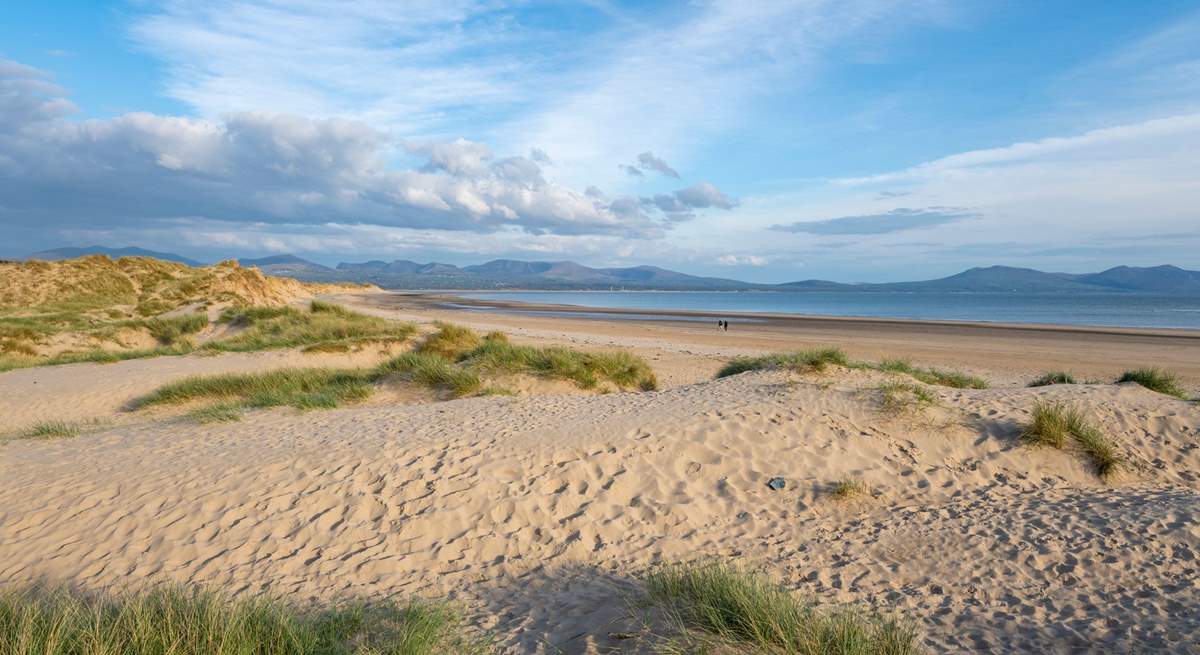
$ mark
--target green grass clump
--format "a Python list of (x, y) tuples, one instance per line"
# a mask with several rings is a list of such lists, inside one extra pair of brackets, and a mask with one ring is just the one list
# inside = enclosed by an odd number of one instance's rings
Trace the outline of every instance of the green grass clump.
[(570, 380), (583, 389), (595, 388), (601, 381), (607, 381), (621, 389), (634, 388), (651, 391), (657, 388), (657, 378), (644, 360), (627, 352), (583, 352), (557, 347), (541, 348), (512, 344), (505, 340), (486, 338), (472, 350), (462, 355), (462, 364), (485, 372), (513, 374), (526, 373), (548, 378)]
[(1036, 387), (1060, 384), (1077, 384), (1076, 380), (1070, 373), (1062, 371), (1053, 371), (1044, 374), (1029, 383), (1027, 387)]
[(302, 369), (290, 368), (260, 373), (191, 377), (168, 384), (135, 401), (134, 406), (138, 408), (164, 404), (176, 404), (199, 399), (236, 399), (241, 406), (258, 408), (278, 406), (291, 406), (303, 409), (336, 407), (339, 403), (361, 400), (369, 395), (374, 377), (370, 371), (317, 368)]
[(149, 319), (143, 322), (144, 326), (161, 345), (172, 345), (187, 335), (194, 334), (208, 326), (209, 322), (206, 314), (189, 314), (174, 317)]
[(0, 592), (0, 651), (8, 655), (323, 655), (433, 655), (445, 653), (481, 654), (489, 651), (487, 643), (465, 636), (462, 616), (447, 605), (418, 603), (402, 606), (391, 603), (349, 604), (323, 609), (303, 610), (275, 598), (236, 600), (215, 592), (172, 587), (118, 596), (87, 594), (66, 589), (46, 590), (30, 588), (8, 589)]
[(199, 408), (188, 413), (187, 417), (195, 422), (203, 424), (240, 421), (242, 417), (242, 409), (237, 403), (218, 403), (211, 405)]
[(62, 421), (50, 421), (37, 424), (27, 430), (22, 434), (23, 438), (36, 439), (67, 438), (78, 436), (80, 431), (78, 426)]
[(940, 369), (916, 367), (906, 360), (897, 359), (884, 360), (878, 364), (866, 367), (883, 371), (906, 374), (926, 384), (963, 389), (988, 389), (988, 383), (981, 378), (957, 371), (948, 371)]
[(367, 341), (396, 342), (407, 340), (416, 332), (413, 325), (357, 313), (335, 304), (315, 300), (307, 311), (286, 307), (256, 307), (226, 310), (222, 315), (221, 321), (244, 329), (237, 335), (205, 344), (207, 350), (240, 352), (302, 347), (313, 350), (339, 343), (359, 343)]
[(1126, 371), (1116, 380), (1117, 384), (1133, 382), (1154, 391), (1182, 399), (1188, 398), (1186, 392), (1179, 386), (1177, 376), (1172, 373), (1155, 367)]
[(876, 387), (880, 394), (882, 408), (886, 413), (899, 414), (932, 406), (937, 402), (935, 397), (926, 389), (915, 384), (903, 382), (887, 382)]
[(436, 354), (421, 352), (405, 353), (382, 364), (376, 369), (380, 375), (401, 374), (424, 386), (447, 390), (455, 397), (467, 396), (479, 390), (483, 383), (476, 372), (455, 365), (444, 357)]
[(478, 333), (467, 327), (437, 321), (438, 330), (425, 338), (417, 349), (421, 353), (440, 356), (451, 361), (457, 360), (478, 346), (483, 340)]
[(855, 478), (849, 477), (845, 477), (833, 484), (830, 490), (830, 494), (835, 498), (840, 499), (848, 499), (867, 496), (871, 495), (870, 488), (863, 482)]
[(1094, 465), (1098, 475), (1106, 477), (1114, 473), (1119, 466), (1121, 459), (1115, 448), (1095, 425), (1091, 423), (1080, 410), (1057, 403), (1039, 402), (1034, 408), (1030, 421), (1023, 426), (1020, 439), (1029, 444), (1064, 449), (1072, 439)]
[(760, 576), (723, 563), (667, 565), (652, 571), (646, 580), (650, 601), (665, 611), (671, 623), (680, 627), (681, 648), (686, 652), (753, 652), (786, 654), (903, 655), (920, 652), (915, 630), (911, 625), (847, 609), (827, 611), (801, 601), (788, 591)]
[(772, 354), (755, 357), (739, 357), (732, 360), (717, 373), (717, 379), (750, 371), (783, 369), (798, 372), (820, 372), (830, 365), (850, 366), (849, 359), (843, 351), (837, 348), (821, 348), (811, 350)]

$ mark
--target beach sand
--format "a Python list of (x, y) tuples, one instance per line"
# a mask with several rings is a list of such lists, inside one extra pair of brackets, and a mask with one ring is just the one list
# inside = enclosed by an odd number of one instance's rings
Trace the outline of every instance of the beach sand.
[[(643, 652), (635, 608), (640, 575), (657, 562), (719, 557), (757, 570), (823, 603), (854, 603), (900, 614), (916, 622), (924, 642), (935, 652), (1190, 652), (1200, 637), (1200, 406), (1131, 385), (1088, 384), (1025, 388), (1024, 382), (1051, 368), (1109, 380), (1125, 368), (1159, 364), (1180, 372), (1193, 391), (1200, 377), (1196, 335), (1145, 332), (1046, 330), (861, 321), (737, 325), (727, 334), (698, 323), (551, 318), (444, 309), (432, 297), (373, 294), (335, 298), (372, 313), (427, 322), (440, 319), (507, 332), (520, 342), (634, 350), (653, 365), (664, 387), (658, 392), (469, 398), (442, 402), (396, 395), (330, 411), (258, 410), (234, 424), (197, 425), (168, 413), (132, 414), (123, 409), (133, 398), (171, 379), (196, 372), (264, 370), (297, 362), (346, 365), (348, 356), (287, 353), (178, 357), (21, 370), (0, 374), (0, 432), (55, 418), (98, 422), (75, 439), (11, 441), (0, 445), (0, 582), (52, 581), (95, 587), (174, 581), (210, 585), (243, 594), (267, 592), (304, 600), (416, 595), (458, 601), (506, 653)], [(919, 364), (959, 368), (989, 378), (994, 388), (974, 391), (929, 386), (937, 405), (901, 415), (881, 411), (877, 386), (893, 378), (878, 371), (834, 369), (816, 375), (757, 371), (713, 381), (714, 372), (732, 356), (818, 345), (841, 345), (855, 358), (907, 357)], [(1077, 453), (1024, 446), (1017, 433), (1038, 401), (1064, 402), (1086, 411), (1126, 458), (1120, 474), (1106, 481)], [(850, 500), (834, 497), (831, 486), (848, 476), (862, 481), (870, 493)], [(788, 482), (780, 492), (766, 486), (775, 475)]]

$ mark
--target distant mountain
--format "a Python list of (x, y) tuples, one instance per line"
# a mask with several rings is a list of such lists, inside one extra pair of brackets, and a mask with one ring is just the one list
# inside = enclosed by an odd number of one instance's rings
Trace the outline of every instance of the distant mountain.
[(196, 260), (171, 253), (153, 251), (135, 247), (113, 248), (95, 245), (86, 247), (66, 247), (36, 252), (28, 255), (26, 259), (34, 259), (48, 261), (53, 261), (76, 258), (89, 255), (102, 254), (115, 259), (130, 256), (150, 257), (162, 260), (180, 263), (190, 266), (203, 266), (204, 264)]
[[(814, 279), (777, 284), (759, 284), (723, 278), (696, 276), (654, 266), (593, 268), (570, 261), (531, 261), (500, 259), (461, 267), (451, 264), (432, 262), (424, 264), (408, 260), (344, 262), (332, 268), (289, 254), (239, 260), (243, 266), (256, 266), (265, 273), (314, 281), (341, 282), (366, 282), (393, 289), (497, 289), (596, 290), (619, 289), (644, 290), (706, 290), (737, 291), (746, 290), (812, 292), (1012, 292), (1035, 293), (1175, 293), (1200, 295), (1200, 272), (1167, 265), (1148, 267), (1117, 266), (1097, 273), (1071, 274), (1005, 266), (976, 267), (944, 278), (911, 282), (850, 284)], [(84, 248), (60, 248), (31, 254), (30, 259), (57, 260), (102, 253), (111, 257), (145, 256), (197, 266), (203, 265), (186, 257), (133, 247), (115, 248), (95, 246)]]
[(1072, 276), (1067, 274), (1042, 272), (1032, 269), (1001, 266), (992, 266), (984, 268), (974, 268), (948, 277), (925, 281), (864, 285), (874, 290), (903, 291), (991, 292), (1034, 292), (1086, 290), (1086, 284), (1074, 280)]
[(290, 254), (283, 254), (254, 259), (239, 259), (239, 264), (245, 267), (255, 266), (265, 273), (277, 275), (292, 275), (315, 274), (323, 275), (336, 273), (333, 269)]
[(811, 280), (783, 284), (778, 287), (796, 290), (833, 291), (853, 290), (858, 291), (961, 292), (1015, 292), (1038, 293), (1063, 292), (1088, 292), (1193, 293), (1200, 294), (1200, 272), (1165, 265), (1145, 268), (1119, 266), (1099, 273), (1085, 274), (1049, 273), (1032, 269), (1001, 266), (974, 268), (948, 277), (925, 281), (850, 285), (820, 280)]
[(1124, 266), (1114, 267), (1099, 273), (1074, 276), (1075, 280), (1091, 285), (1123, 290), (1165, 292), (1192, 292), (1200, 290), (1200, 271), (1191, 271), (1168, 265), (1143, 268)]
[(592, 268), (568, 261), (528, 261), (499, 259), (480, 264), (461, 267), (442, 263), (419, 264), (402, 260), (388, 264), (377, 260), (360, 263), (342, 263), (337, 266), (338, 273), (392, 288), (527, 288), (550, 289), (606, 289), (610, 288), (703, 290), (708, 289), (746, 289), (767, 288), (762, 285), (725, 279), (693, 276), (652, 266), (641, 266), (625, 268)]

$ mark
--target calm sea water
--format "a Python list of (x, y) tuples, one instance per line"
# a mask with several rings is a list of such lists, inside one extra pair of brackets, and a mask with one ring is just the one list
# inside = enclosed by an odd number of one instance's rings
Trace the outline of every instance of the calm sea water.
[(762, 312), (844, 316), (1139, 327), (1200, 328), (1200, 296), (1133, 294), (1033, 294), (1007, 293), (779, 292), (701, 292), (649, 291), (643, 292), (524, 291), (520, 292), (480, 292), (458, 294), (466, 298), (533, 303), (552, 303), (594, 308), (620, 308), (700, 311), (712, 314), (714, 318), (737, 312)]

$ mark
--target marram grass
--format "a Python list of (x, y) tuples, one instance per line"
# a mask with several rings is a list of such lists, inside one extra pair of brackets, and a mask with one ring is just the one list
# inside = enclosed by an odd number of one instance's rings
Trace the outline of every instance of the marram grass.
[(649, 601), (666, 615), (666, 623), (676, 627), (678, 634), (667, 636), (666, 648), (673, 652), (766, 653), (785, 655), (813, 655), (835, 653), (841, 655), (907, 655), (921, 652), (915, 629), (911, 624), (850, 608), (824, 609), (804, 601), (763, 576), (722, 563), (665, 564), (650, 572), (646, 579)]
[(1148, 389), (1178, 398), (1187, 399), (1187, 393), (1179, 386), (1177, 376), (1172, 373), (1155, 367), (1126, 371), (1116, 380), (1116, 384), (1129, 383), (1135, 383)]
[(278, 599), (236, 599), (214, 592), (175, 586), (122, 595), (84, 593), (63, 588), (47, 589), (28, 587), (0, 590), (0, 653), (7, 655), (384, 655), (482, 654), (490, 651), (485, 641), (467, 635), (461, 615), (450, 606), (439, 604), (352, 603), (305, 611)]
[(1116, 449), (1104, 435), (1080, 410), (1058, 403), (1040, 402), (1034, 407), (1030, 421), (1022, 427), (1021, 439), (1029, 444), (1064, 449), (1072, 440), (1092, 463), (1098, 475), (1106, 477), (1114, 473), (1120, 465), (1121, 458)]

